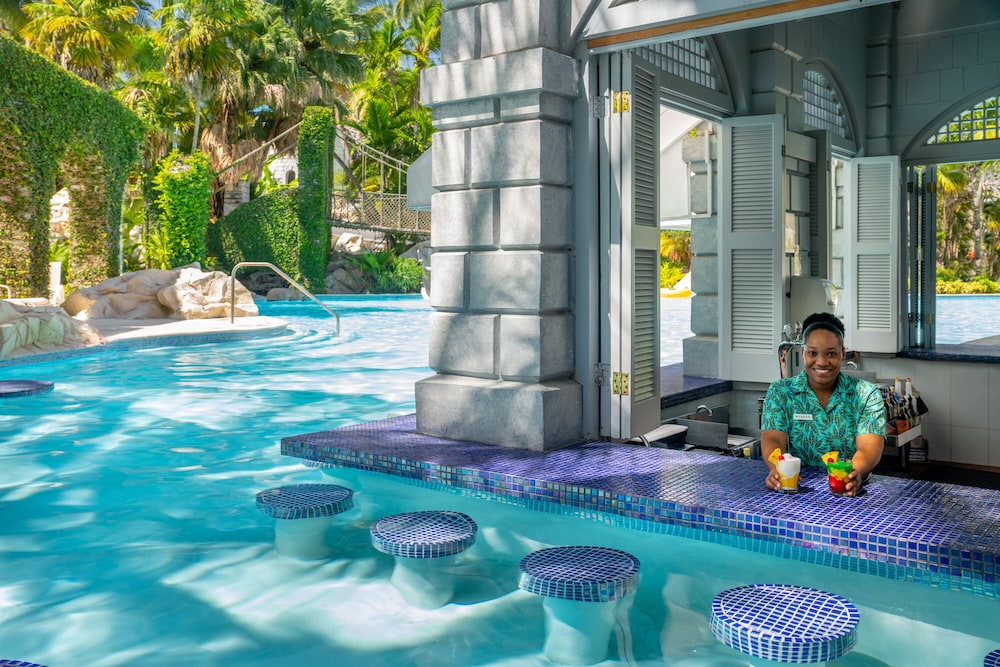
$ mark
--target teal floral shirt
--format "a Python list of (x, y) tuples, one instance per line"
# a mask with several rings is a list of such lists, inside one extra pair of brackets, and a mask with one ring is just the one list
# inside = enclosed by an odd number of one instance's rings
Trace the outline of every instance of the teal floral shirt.
[(804, 371), (794, 377), (780, 379), (770, 384), (763, 406), (761, 426), (762, 430), (776, 430), (788, 434), (790, 452), (801, 459), (804, 465), (823, 467), (822, 454), (832, 451), (839, 451), (841, 460), (851, 458), (855, 452), (855, 439), (858, 434), (872, 434), (885, 435), (886, 422), (884, 402), (879, 388), (873, 383), (842, 374), (838, 378), (838, 382), (825, 410), (809, 385)]

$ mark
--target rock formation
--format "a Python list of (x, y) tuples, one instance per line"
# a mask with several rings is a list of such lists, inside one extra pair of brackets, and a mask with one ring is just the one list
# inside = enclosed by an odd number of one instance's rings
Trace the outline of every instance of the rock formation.
[[(200, 319), (230, 317), (229, 276), (221, 271), (203, 272), (196, 264), (169, 270), (150, 269), (133, 272), (110, 278), (94, 286), (83, 288), (69, 295), (63, 305), (66, 312), (78, 319)], [(259, 311), (250, 292), (237, 280), (236, 287), (235, 317), (257, 316)]]
[(21, 305), (0, 299), (0, 359), (4, 359), (29, 354), (35, 354), (62, 349), (68, 349), (100, 344), (103, 339), (89, 324), (71, 318), (62, 308), (55, 306), (40, 306)]

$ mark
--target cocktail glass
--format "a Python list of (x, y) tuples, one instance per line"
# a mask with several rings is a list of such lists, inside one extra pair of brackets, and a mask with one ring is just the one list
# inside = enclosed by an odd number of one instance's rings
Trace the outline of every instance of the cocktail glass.
[(779, 491), (782, 493), (797, 493), (800, 473), (801, 459), (785, 453), (776, 463), (776, 469), (778, 473), (780, 486)]
[(828, 481), (831, 493), (835, 495), (841, 496), (846, 494), (846, 485), (853, 467), (852, 462), (848, 460), (846, 461), (832, 461), (827, 463), (828, 475)]

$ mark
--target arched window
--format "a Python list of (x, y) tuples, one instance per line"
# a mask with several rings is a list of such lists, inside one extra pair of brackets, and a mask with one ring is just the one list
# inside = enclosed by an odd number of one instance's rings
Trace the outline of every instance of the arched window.
[(803, 94), (804, 124), (815, 129), (828, 130), (835, 136), (850, 142), (854, 141), (850, 120), (841, 95), (830, 77), (814, 65), (810, 65), (805, 71), (803, 79)]
[(943, 125), (932, 135), (926, 140), (926, 145), (994, 140), (1000, 138), (1000, 115), (998, 115), (998, 96), (991, 96), (954, 116), (949, 122)]
[(725, 73), (717, 50), (711, 37), (695, 37), (651, 44), (632, 49), (633, 53), (661, 70), (661, 87), (669, 91), (669, 96), (674, 103), (696, 112), (706, 112), (713, 117), (726, 116), (732, 113), (734, 107)]
[(285, 185), (292, 183), (296, 178), (296, 172), (293, 170), (288, 170), (285, 175)]

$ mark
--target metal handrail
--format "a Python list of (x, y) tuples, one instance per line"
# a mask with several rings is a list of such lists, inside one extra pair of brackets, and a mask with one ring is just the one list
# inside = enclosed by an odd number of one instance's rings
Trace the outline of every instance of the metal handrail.
[(240, 262), (234, 266), (231, 272), (230, 291), (230, 321), (234, 324), (235, 314), (235, 276), (238, 269), (245, 267), (264, 267), (269, 268), (279, 275), (304, 295), (313, 301), (336, 319), (336, 331), (335, 335), (339, 336), (340, 330), (340, 320), (339, 315), (324, 304), (304, 287), (297, 282), (276, 266), (268, 262)]
[(7, 299), (11, 299), (12, 297), (12, 291), (11, 287), (5, 284), (0, 284), (0, 288), (4, 288), (6, 290), (7, 294)]

